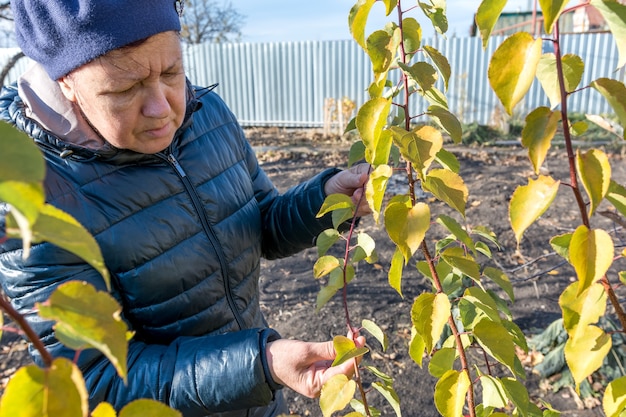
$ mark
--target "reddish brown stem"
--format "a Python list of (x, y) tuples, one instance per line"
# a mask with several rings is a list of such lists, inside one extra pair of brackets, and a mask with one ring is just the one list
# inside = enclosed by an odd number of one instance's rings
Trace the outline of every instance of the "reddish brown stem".
[[(469, 369), (469, 364), (466, 353), (464, 349), (460, 333), (451, 314), (448, 321), (448, 323), (456, 342), (462, 369), (462, 371), (467, 373), (469, 384), (470, 384), (467, 395), (467, 400), (469, 411), (469, 415), (472, 417), (476, 417), (474, 391), (473, 384)], [(438, 293), (443, 293), (443, 288), (435, 268), (434, 263), (426, 243), (422, 241), (421, 249), (429, 266), (433, 281)]]
[[(564, 73), (561, 58), (559, 27), (558, 22), (555, 26), (554, 43), (557, 68), (561, 97), (561, 111), (564, 137), (569, 161), (571, 187), (578, 205), (581, 216), (582, 222), (587, 228), (590, 228), (590, 221), (580, 187), (577, 181), (577, 172), (572, 142), (567, 115), (567, 103), (568, 93), (565, 89)], [(604, 286), (605, 290), (622, 326), (622, 330), (626, 332), (626, 315), (607, 277), (605, 275), (601, 280), (601, 284)]]
[(0, 296), (0, 309), (4, 311), (22, 330), (28, 339), (39, 352), (46, 368), (52, 366), (53, 359), (49, 352), (48, 352), (36, 333), (21, 314), (15, 310), (9, 302), (4, 297)]

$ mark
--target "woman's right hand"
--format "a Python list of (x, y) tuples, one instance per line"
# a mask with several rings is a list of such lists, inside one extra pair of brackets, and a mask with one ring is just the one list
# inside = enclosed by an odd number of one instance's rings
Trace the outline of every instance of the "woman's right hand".
[[(268, 343), (266, 351), (268, 365), (272, 376), (275, 382), (288, 387), (297, 392), (307, 397), (314, 398), (319, 396), (322, 386), (332, 377), (339, 374), (343, 374), (351, 378), (354, 373), (354, 362), (350, 360), (333, 367), (331, 365), (336, 355), (332, 341), (322, 342), (307, 342), (285, 339), (281, 339)], [(365, 338), (360, 336), (354, 341), (357, 347), (365, 346)]]

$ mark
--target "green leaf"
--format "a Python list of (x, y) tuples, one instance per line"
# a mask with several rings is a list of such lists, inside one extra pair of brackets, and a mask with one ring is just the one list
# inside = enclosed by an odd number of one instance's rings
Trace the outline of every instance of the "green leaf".
[(426, 233), (430, 226), (430, 210), (428, 205), (424, 203), (417, 203), (414, 207), (409, 207), (405, 204), (400, 202), (391, 202), (387, 207), (385, 211), (384, 221), (387, 232), (391, 240), (396, 244), (403, 254), (406, 263), (420, 246)]
[(522, 131), (522, 145), (529, 150), (529, 157), (533, 165), (535, 173), (538, 174), (548, 152), (550, 148), (552, 140), (556, 133), (561, 117), (561, 112), (553, 112), (546, 107), (538, 107), (530, 113), (526, 118), (526, 123)]
[(589, 217), (591, 217), (607, 193), (609, 189), (611, 178), (611, 167), (607, 155), (599, 149), (592, 149), (584, 153), (578, 151), (576, 160), (579, 173), (582, 183), (590, 199)]
[(5, 122), (0, 122), (0, 136), (3, 142), (2, 151), (0, 154), (0, 184), (6, 181), (15, 181), (29, 183), (40, 183), (44, 180), (45, 174), (45, 163), (40, 151), (32, 139), (22, 132)]
[(401, 250), (397, 246), (394, 252), (392, 259), (388, 275), (388, 281), (391, 288), (395, 289), (402, 298), (403, 296), (401, 288), (403, 268), (404, 264), (404, 256)]
[(458, 356), (456, 348), (441, 348), (434, 354), (429, 362), (428, 369), (430, 374), (436, 378), (440, 378), (448, 371), (452, 369), (455, 361)]
[(471, 256), (466, 255), (463, 249), (459, 247), (451, 247), (442, 252), (441, 257), (446, 263), (478, 283), (480, 282), (480, 271), (479, 266)]
[(609, 28), (613, 34), (613, 38), (616, 42), (619, 54), (619, 60), (616, 68), (620, 68), (626, 65), (626, 5), (621, 4), (617, 1), (613, 0), (591, 0), (591, 5), (597, 9), (608, 24)]
[(443, 54), (433, 47), (428, 45), (424, 45), (423, 50), (426, 54), (433, 62), (438, 69), (442, 76), (444, 83), (444, 89), (447, 90), (450, 77), (452, 72), (451, 67), (447, 58)]
[(360, 357), (369, 352), (369, 349), (365, 347), (359, 347), (357, 348), (353, 340), (344, 336), (335, 336), (333, 339), (333, 343), (336, 355), (334, 360), (331, 366), (336, 366), (341, 364), (351, 359), (355, 358)]
[(368, 204), (372, 211), (374, 221), (378, 224), (380, 217), (380, 213), (384, 199), (387, 186), (389, 180), (393, 174), (393, 169), (388, 165), (380, 165), (373, 170), (369, 175), (369, 179), (366, 185), (365, 196)]
[(383, 384), (388, 385), (392, 385), (393, 381), (392, 377), (382, 372), (378, 369), (372, 366), (365, 366), (365, 368), (369, 370), (375, 376), (383, 382)]
[(340, 262), (338, 258), (330, 255), (326, 255), (321, 257), (317, 259), (313, 269), (315, 278), (318, 279), (328, 274), (337, 268), (342, 268), (342, 262)]
[(475, 252), (475, 246), (473, 241), (465, 229), (453, 218), (443, 214), (442, 214), (437, 217), (437, 222), (447, 229), (451, 233), (453, 234), (456, 239), (468, 248), (474, 252)]
[(462, 125), (455, 115), (443, 107), (436, 105), (432, 105), (427, 108), (427, 113), (432, 120), (449, 134), (454, 143), (460, 144), (462, 140)]
[(522, 416), (537, 416), (542, 414), (540, 409), (530, 401), (529, 394), (525, 386), (517, 380), (512, 378), (501, 378), (501, 382), (507, 394), (507, 396), (518, 409), (518, 414)]
[(512, 116), (514, 106), (525, 96), (529, 89), (535, 76), (536, 68), (542, 52), (542, 42), (540, 38), (535, 40), (528, 32), (518, 32), (505, 40), (493, 54), (488, 70), (489, 81), (494, 91), (502, 103), (507, 113)]
[(358, 0), (357, 2), (350, 11), (348, 21), (351, 34), (357, 43), (366, 51), (365, 33), (366, 25), (370, 11), (376, 0)]
[[(548, 53), (541, 56), (540, 60), (537, 67), (537, 77), (550, 102), (552, 109), (561, 104), (561, 94), (555, 53)], [(581, 82), (584, 70), (584, 63), (579, 56), (572, 54), (562, 55), (561, 62), (565, 91), (569, 93), (573, 92)]]
[(481, 375), (480, 379), (482, 387), (483, 403), (484, 407), (505, 408), (508, 404), (509, 400), (500, 379), (487, 375)]
[(367, 50), (375, 76), (378, 78), (382, 75), (387, 73), (394, 62), (398, 47), (401, 41), (400, 37), (401, 35), (399, 28), (397, 28), (391, 34), (383, 30), (378, 30), (374, 32), (368, 37), (366, 42)]
[(435, 393), (434, 397), (435, 405), (437, 409), (443, 417), (458, 417), (463, 415), (463, 409), (465, 404), (467, 392), (470, 386), (470, 380), (466, 371), (462, 371), (450, 370), (444, 374), (435, 387)]
[(337, 242), (341, 235), (337, 230), (333, 229), (327, 229), (319, 234), (316, 240), (316, 244), (318, 255), (320, 257), (326, 254), (329, 249)]
[(323, 417), (330, 417), (334, 412), (343, 410), (354, 396), (356, 389), (356, 382), (348, 379), (345, 375), (339, 374), (332, 377), (326, 382), (322, 388), (319, 402)]
[(357, 140), (359, 141), (354, 142), (351, 147), (349, 153), (348, 168), (359, 162), (365, 159), (365, 153), (366, 149), (364, 144), (361, 140)]
[(417, 297), (412, 306), (411, 315), (412, 322), (417, 332), (423, 339), (425, 343), (425, 348), (428, 353), (432, 352), (433, 348), (440, 338), (444, 328), (450, 317), (451, 313), (451, 304), (446, 294), (440, 293), (436, 294), (428, 293), (424, 293)]
[(465, 218), (465, 207), (467, 203), (469, 192), (461, 176), (456, 173), (443, 169), (432, 169), (427, 175), (423, 184), (424, 190), (432, 193), (440, 200), (444, 202), (457, 211)]
[(336, 294), (338, 290), (343, 287), (339, 287), (332, 285), (328, 285), (321, 288), (316, 298), (316, 311), (319, 312), (324, 305), (327, 304), (330, 299)]
[(430, 126), (423, 125), (416, 128), (409, 132), (403, 129), (397, 128), (392, 128), (394, 142), (398, 147), (402, 155), (405, 159), (413, 164), (415, 169), (422, 179), (425, 172), (430, 166), (435, 159), (436, 155), (443, 147), (443, 136), (438, 130)]
[(424, 340), (422, 336), (417, 332), (413, 325), (411, 339), (409, 345), (409, 355), (421, 368), (426, 345)]
[(364, 259), (369, 263), (373, 263), (376, 259), (375, 246), (375, 242), (373, 238), (366, 233), (360, 232), (357, 237), (357, 245), (353, 249), (352, 263), (358, 262)]
[(589, 229), (585, 226), (581, 224), (576, 230), (572, 236), (569, 248), (569, 260), (577, 273), (578, 281), (578, 288), (577, 295), (581, 294), (594, 283), (598, 281), (607, 272), (613, 261), (614, 251), (614, 247), (613, 242), (610, 236), (606, 231), (599, 229)]
[[(365, 154), (367, 162), (374, 164), (379, 146), (379, 142), (388, 118), (392, 100), (381, 97), (376, 97), (366, 102), (358, 111), (356, 118), (356, 125), (360, 136), (366, 148)], [(388, 140), (391, 138), (385, 135), (384, 140)], [(381, 162), (386, 163), (386, 160)]]
[[(91, 234), (70, 215), (48, 204), (44, 204), (40, 209), (40, 212), (35, 223), (32, 227), (32, 242), (38, 242), (47, 241), (78, 256), (89, 264), (101, 274), (108, 288), (110, 288), (110, 278), (108, 270), (104, 264), (100, 249), (96, 241)], [(12, 224), (9, 218), (7, 230), (8, 237), (20, 237), (11, 230)]]
[(419, 50), (421, 45), (422, 35), (422, 30), (420, 25), (417, 20), (411, 17), (403, 19), (402, 25), (403, 29), (403, 37), (404, 49), (406, 53), (410, 56)]
[(29, 365), (19, 369), (10, 380), (3, 395), (0, 411), (0, 417), (39, 417), (43, 416), (66, 417), (82, 416), (87, 417), (89, 412), (88, 395), (81, 373), (77, 366), (68, 359), (64, 358), (56, 358), (50, 368), (42, 369), (35, 365)]
[(96, 348), (106, 356), (115, 367), (119, 375), (126, 381), (127, 365), (127, 325), (121, 318), (121, 307), (109, 293), (102, 291), (98, 291), (90, 284), (80, 281), (72, 281), (59, 286), (45, 303), (38, 305), (40, 317), (56, 321), (55, 328), (55, 335), (60, 342), (74, 350), (83, 350), (89, 348)]
[(519, 244), (525, 230), (541, 216), (550, 206), (556, 196), (560, 183), (549, 177), (540, 175), (536, 180), (529, 178), (528, 186), (520, 186), (516, 189), (511, 198), (509, 208), (510, 221), (518, 243)]
[(576, 339), (570, 338), (566, 341), (564, 352), (566, 360), (572, 374), (577, 390), (579, 390), (580, 383), (601, 367), (604, 360), (611, 348), (612, 344), (611, 337), (598, 327), (594, 326), (580, 326), (583, 328), (576, 330), (579, 335)]
[(626, 216), (626, 188), (616, 182), (611, 180), (608, 191), (606, 195), (606, 199), (612, 203), (613, 205), (622, 215)]
[(618, 417), (623, 413), (626, 408), (626, 376), (618, 378), (610, 382), (607, 386), (604, 393), (602, 406), (606, 417)]
[(554, 28), (555, 23), (561, 14), (567, 4), (569, 0), (539, 0), (544, 19), (544, 26), (546, 34), (551, 34)]
[(508, 295), (509, 299), (513, 302), (515, 301), (513, 287), (507, 275), (501, 270), (496, 268), (490, 267), (486, 267), (483, 271), (483, 275), (488, 278), (499, 286)]
[(143, 417), (147, 416), (156, 417), (182, 417), (182, 414), (178, 411), (171, 408), (162, 403), (155, 400), (145, 399), (138, 399), (124, 406), (120, 412), (119, 417)]
[(550, 240), (550, 244), (557, 254), (558, 254), (565, 259), (569, 261), (569, 247), (571, 242), (572, 232), (567, 234), (559, 235), (555, 236)]
[(488, 41), (495, 26), (501, 14), (503, 9), (507, 2), (506, 0), (483, 0), (480, 5), (476, 14), (475, 20), (481, 36), (483, 49), (487, 48)]
[[(615, 113), (622, 127), (626, 127), (626, 86), (621, 82), (616, 80), (605, 78), (601, 78), (590, 83), (590, 86), (597, 90), (600, 94), (601, 93), (610, 105)], [(626, 128), (625, 128), (623, 137), (626, 139)], [(624, 43), (624, 48), (626, 48), (626, 41), (622, 40)], [(625, 50), (622, 54), (626, 54)], [(620, 6), (623, 7), (626, 9), (626, 6)], [(625, 59), (623, 56), (622, 60)], [(621, 64), (623, 67), (624, 63)]]
[(362, 327), (378, 340), (381, 345), (383, 351), (386, 351), (388, 344), (388, 339), (386, 335), (378, 325), (371, 320), (363, 319), (362, 322)]
[(411, 80), (418, 84), (422, 91), (428, 91), (436, 84), (438, 77), (437, 71), (431, 64), (421, 61), (419, 61), (410, 66), (400, 62), (399, 61), (398, 65), (408, 77)]
[(514, 373), (516, 355), (515, 354), (515, 347), (512, 337), (507, 330), (502, 324), (485, 319), (483, 319), (474, 326), (473, 333), (481, 347), (490, 355), (509, 368)]
[(389, 403), (394, 411), (397, 417), (401, 417), (400, 401), (398, 396), (395, 391), (391, 386), (386, 384), (382, 384), (378, 382), (373, 382), (372, 387), (376, 389)]
[(436, 161), (445, 169), (459, 174), (460, 168), (460, 164), (458, 160), (455, 155), (448, 151), (442, 148), (436, 155)]
[(584, 336), (584, 328), (597, 322), (605, 314), (608, 296), (602, 285), (598, 283), (593, 284), (579, 295), (577, 293), (577, 287), (576, 283), (571, 283), (563, 292), (559, 298), (559, 304), (563, 313), (563, 326), (568, 333), (570, 338), (577, 339)]

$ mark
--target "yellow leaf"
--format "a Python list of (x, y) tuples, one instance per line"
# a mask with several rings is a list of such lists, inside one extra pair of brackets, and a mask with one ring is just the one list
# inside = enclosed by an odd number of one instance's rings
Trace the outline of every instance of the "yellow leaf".
[(578, 390), (580, 383), (599, 368), (602, 364), (612, 345), (611, 337), (601, 329), (595, 326), (587, 326), (579, 331), (580, 336), (576, 339), (569, 338), (565, 345), (564, 352), (567, 363), (570, 369), (576, 385), (576, 389)]
[(402, 275), (404, 263), (404, 257), (401, 250), (397, 246), (391, 261), (388, 276), (388, 281), (391, 288), (395, 289), (402, 298), (403, 296), (401, 287), (402, 279)]
[(127, 404), (120, 412), (119, 417), (143, 417), (147, 416), (156, 417), (182, 417), (181, 413), (173, 409), (158, 401), (147, 399), (139, 399)]
[(465, 218), (465, 208), (467, 203), (469, 192), (461, 176), (454, 172), (444, 169), (432, 169), (427, 175), (423, 184), (424, 190), (432, 193), (440, 200), (444, 202), (457, 211)]
[(529, 150), (529, 157), (533, 165), (535, 173), (538, 174), (548, 152), (550, 148), (552, 140), (556, 133), (561, 116), (560, 112), (553, 112), (546, 107), (539, 107), (531, 112), (526, 118), (526, 124), (522, 131), (522, 145)]
[(478, 8), (475, 19), (478, 28), (481, 36), (483, 49), (487, 46), (491, 33), (497, 22), (503, 9), (507, 2), (506, 0), (483, 0)]
[(569, 336), (574, 339), (580, 338), (583, 334), (577, 331), (580, 329), (583, 333), (585, 327), (597, 323), (599, 319), (603, 316), (606, 310), (607, 299), (607, 295), (602, 285), (598, 283), (593, 284), (579, 295), (577, 293), (578, 286), (577, 283), (571, 283), (563, 292), (559, 298), (559, 305), (561, 306), (563, 314), (563, 325)]
[[(626, 127), (626, 86), (621, 82), (616, 80), (605, 78), (600, 78), (590, 83), (590, 86), (594, 88), (601, 93), (611, 106), (622, 127)], [(624, 55), (621, 59), (626, 61), (626, 42), (622, 39), (621, 41), (624, 45), (625, 50), (620, 53)], [(626, 129), (624, 129), (623, 137), (626, 139)], [(626, 6), (619, 6), (622, 7), (626, 11)], [(621, 64), (623, 67), (624, 63)]]
[(423, 125), (409, 132), (403, 129), (396, 128), (392, 128), (394, 141), (398, 147), (403, 157), (408, 161), (412, 163), (420, 178), (423, 178), (424, 173), (430, 166), (435, 159), (437, 154), (443, 148), (443, 137), (440, 131), (431, 126)]
[(609, 190), (611, 182), (611, 169), (607, 155), (603, 152), (597, 149), (592, 149), (584, 153), (577, 152), (577, 165), (580, 177), (584, 187), (590, 199), (589, 215), (591, 217)]
[(314, 267), (314, 278), (318, 279), (328, 274), (337, 268), (339, 268), (342, 266), (338, 258), (330, 255), (326, 255), (321, 257), (316, 260)]
[(557, 193), (560, 183), (547, 176), (539, 176), (536, 181), (529, 177), (529, 182), (527, 186), (521, 186), (516, 189), (510, 201), (509, 210), (510, 221), (518, 243), (526, 229), (533, 223), (549, 208)]
[(538, 0), (544, 17), (544, 28), (546, 33), (551, 34), (553, 30), (555, 24), (561, 13), (567, 4), (569, 0)]
[(376, 154), (379, 145), (378, 143), (387, 121), (391, 104), (391, 100), (380, 97), (376, 97), (366, 102), (358, 111), (356, 118), (356, 126), (362, 141), (366, 149), (366, 159), (368, 163), (375, 164), (373, 159)]
[[(537, 71), (537, 77), (550, 102), (552, 110), (561, 103), (561, 94), (557, 68), (556, 57), (553, 53), (547, 53), (542, 56), (538, 64)], [(565, 86), (565, 91), (569, 93), (575, 90), (581, 82), (584, 69), (584, 63), (581, 58), (576, 55), (570, 54), (562, 55), (561, 62)]]
[(415, 299), (411, 312), (411, 319), (416, 331), (422, 338), (425, 344), (425, 348), (428, 353), (432, 352), (433, 348), (440, 338), (444, 328), (450, 317), (451, 313), (451, 305), (447, 295), (443, 293), (434, 294), (430, 293), (423, 293)]
[(331, 366), (336, 366), (340, 364), (345, 362), (350, 359), (362, 356), (370, 350), (368, 348), (364, 347), (357, 348), (354, 342), (350, 339), (344, 336), (335, 336), (333, 339), (333, 344), (335, 351), (336, 355), (334, 360)]
[(358, 0), (356, 4), (351, 8), (349, 15), (349, 24), (350, 32), (358, 44), (366, 51), (365, 36), (365, 30), (368, 17), (371, 9), (376, 0)]
[(488, 70), (488, 76), (491, 86), (503, 105), (508, 114), (512, 116), (513, 108), (525, 96), (535, 77), (536, 68), (542, 52), (542, 42), (540, 38), (535, 40), (528, 32), (518, 32), (505, 40), (493, 54)]
[(394, 172), (389, 165), (380, 165), (373, 170), (370, 174), (368, 182), (366, 185), (366, 199), (369, 206), (372, 210), (373, 217), (376, 223), (379, 223), (380, 212), (384, 198), (386, 188), (389, 180)]
[(98, 291), (91, 285), (81, 281), (72, 281), (61, 285), (55, 290), (47, 302), (43, 304), (37, 304), (41, 317), (58, 321), (55, 325), (55, 335), (63, 344), (75, 350), (90, 348), (95, 348), (102, 352), (113, 364), (122, 378), (126, 381), (127, 363), (127, 340), (126, 336), (127, 328), (126, 323), (120, 318), (121, 308), (114, 298), (108, 292)]
[(334, 376), (328, 381), (326, 382), (322, 388), (319, 402), (323, 417), (330, 417), (334, 412), (343, 410), (354, 396), (356, 388), (356, 382), (348, 379), (344, 374), (339, 374)]
[(610, 236), (606, 231), (599, 229), (594, 229), (590, 230), (582, 224), (576, 230), (572, 236), (569, 248), (569, 260), (576, 272), (578, 277), (578, 288), (577, 295), (581, 294), (604, 275), (612, 263), (614, 254), (614, 247), (613, 242)]
[(106, 402), (102, 402), (95, 408), (91, 414), (91, 417), (116, 417), (117, 415), (116, 411), (115, 410), (112, 405)]
[(619, 60), (617, 66), (617, 70), (626, 64), (626, 6), (615, 0), (591, 0), (591, 5), (595, 7), (600, 13), (607, 23), (613, 35), (613, 38), (616, 42), (619, 54)]
[(402, 252), (406, 263), (418, 248), (422, 242), (426, 232), (430, 226), (430, 210), (428, 205), (424, 203), (417, 203), (414, 207), (409, 207), (405, 204), (401, 202), (392, 202), (386, 207), (384, 221), (387, 232), (390, 238), (398, 247)]
[(87, 417), (89, 411), (87, 391), (80, 370), (68, 358), (57, 358), (50, 368), (42, 369), (35, 365), (30, 365), (19, 369), (10, 380), (3, 395), (0, 410), (0, 417), (39, 417), (43, 416), (70, 417), (78, 416)]
[(603, 399), (603, 407), (606, 417), (619, 417), (626, 409), (626, 377), (622, 377), (614, 380), (609, 383), (606, 388)]
[(463, 415), (463, 410), (465, 403), (467, 392), (470, 386), (470, 381), (466, 371), (462, 371), (450, 370), (444, 374), (442, 378), (436, 383), (434, 399), (436, 407), (443, 417), (458, 417)]

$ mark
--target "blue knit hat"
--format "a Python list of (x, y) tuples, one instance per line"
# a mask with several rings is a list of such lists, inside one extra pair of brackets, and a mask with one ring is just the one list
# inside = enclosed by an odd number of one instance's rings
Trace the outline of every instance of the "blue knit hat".
[(182, 1), (168, 0), (11, 0), (12, 10), (14, 15), (16, 36), (18, 43), (25, 55), (42, 65), (52, 79), (56, 80), (92, 60), (113, 50), (162, 32), (171, 31), (181, 31), (179, 9), (182, 9)]

